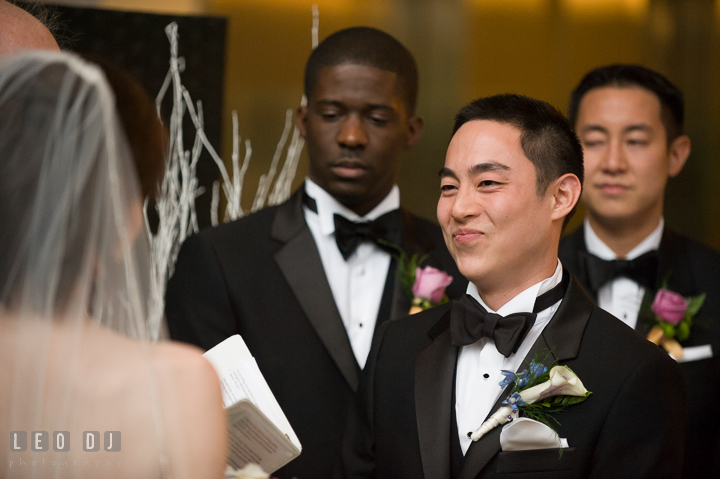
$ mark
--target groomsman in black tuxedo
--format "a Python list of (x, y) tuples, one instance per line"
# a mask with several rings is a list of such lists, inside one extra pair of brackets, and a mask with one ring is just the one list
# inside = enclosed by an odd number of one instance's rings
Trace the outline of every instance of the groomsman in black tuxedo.
[[(384, 324), (376, 335), (343, 440), (341, 476), (418, 479), (519, 477), (546, 478), (653, 478), (680, 477), (687, 403), (681, 369), (669, 356), (614, 317), (596, 306), (558, 259), (557, 250), (563, 224), (574, 209), (582, 188), (583, 166), (581, 145), (564, 116), (549, 104), (519, 95), (500, 95), (474, 101), (459, 112), (441, 175), (441, 193), (436, 212), (448, 247), (462, 274), (470, 281), (465, 298), (401, 320)], [(553, 415), (558, 433), (569, 447), (526, 450), (502, 450), (500, 425), (474, 443), (468, 436), (499, 408), (510, 391), (500, 386), (504, 370), (520, 372), (536, 356), (548, 365), (555, 360), (573, 370), (592, 394), (585, 400)]]
[[(584, 225), (561, 241), (559, 256), (565, 266), (577, 275), (580, 282), (601, 307), (622, 320), (645, 337), (649, 331), (650, 307), (659, 287), (667, 280), (667, 289), (686, 297), (708, 294), (695, 319), (688, 338), (681, 343), (685, 352), (679, 360), (687, 382), (689, 403), (700, 404), (707, 398), (720, 396), (720, 254), (695, 241), (675, 233), (665, 225), (663, 217), (664, 192), (668, 179), (680, 173), (690, 153), (690, 140), (683, 132), (684, 107), (682, 93), (662, 75), (639, 65), (612, 65), (595, 69), (584, 77), (572, 94), (569, 109), (569, 117), (577, 132), (584, 149), (586, 182), (582, 198), (587, 212)], [(720, 410), (710, 406), (689, 416), (683, 478), (720, 477)]]
[(439, 227), (400, 208), (399, 190), (395, 183), (401, 155), (420, 139), (424, 121), (414, 113), (417, 93), (417, 68), (411, 53), (389, 34), (371, 28), (360, 27), (339, 31), (326, 39), (310, 54), (305, 73), (305, 92), (309, 103), (298, 110), (297, 125), (307, 143), (310, 166), (307, 181), (286, 203), (189, 237), (181, 248), (175, 272), (167, 287), (166, 312), (171, 337), (209, 349), (233, 334), (241, 334), (304, 447), (301, 456), (273, 475), (280, 478), (329, 478), (336, 457), (347, 413), (377, 327), (387, 320), (405, 316), (411, 306), (396, 276), (397, 265), (383, 240), (400, 246), (409, 254), (428, 255), (427, 263), (453, 275), (455, 279), (446, 292), (453, 298), (463, 293), (467, 283), (460, 275), (445, 245)]

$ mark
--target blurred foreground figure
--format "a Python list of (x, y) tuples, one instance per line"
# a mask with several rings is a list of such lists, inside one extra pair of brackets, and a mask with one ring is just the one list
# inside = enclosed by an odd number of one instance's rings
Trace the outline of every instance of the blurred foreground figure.
[(21, 8), (9, 3), (4, 0), (0, 0), (0, 56), (7, 55), (25, 50), (37, 49), (44, 50), (59, 50), (57, 43), (48, 29), (38, 20), (30, 14)]
[(142, 198), (131, 151), (116, 111), (114, 96), (100, 69), (66, 53), (29, 52), (0, 59), (0, 310), (0, 453), (5, 477), (219, 478), (225, 467), (226, 429), (218, 381), (210, 365), (192, 347), (170, 344), (149, 344), (156, 333), (148, 325), (146, 314), (149, 261), (142, 228)]
[[(665, 225), (663, 214), (665, 190), (668, 180), (680, 173), (690, 153), (690, 140), (683, 132), (684, 108), (682, 92), (659, 73), (638, 65), (612, 65), (595, 69), (585, 76), (572, 94), (568, 113), (584, 147), (586, 182), (582, 198), (587, 214), (583, 225), (561, 241), (559, 255), (564, 264), (574, 273), (599, 306), (622, 320), (643, 336), (661, 344), (679, 360), (688, 385), (689, 404), (693, 405), (689, 414), (683, 478), (720, 477), (720, 410), (699, 406), (707, 398), (720, 396), (720, 254), (695, 241), (677, 234)], [(701, 295), (706, 295), (698, 311)]]

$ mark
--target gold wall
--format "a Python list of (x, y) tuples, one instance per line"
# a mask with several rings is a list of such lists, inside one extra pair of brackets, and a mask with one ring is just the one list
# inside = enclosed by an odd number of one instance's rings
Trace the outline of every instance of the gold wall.
[[(320, 15), (320, 39), (345, 26), (368, 25), (384, 29), (404, 42), (417, 58), (420, 71), (419, 113), (426, 118), (426, 132), (420, 144), (405, 156), (400, 181), (403, 203), (413, 211), (433, 219), (438, 190), (437, 172), (442, 164), (453, 115), (462, 105), (475, 97), (505, 92), (517, 92), (544, 99), (564, 110), (570, 90), (589, 68), (615, 62), (639, 62), (662, 72), (686, 92), (686, 129), (693, 141), (693, 151), (684, 172), (669, 184), (666, 206), (666, 221), (677, 230), (720, 248), (720, 43), (720, 0), (269, 0), (186, 0), (176, 1), (144, 2), (165, 13), (191, 13), (222, 15), (229, 19), (226, 71), (224, 150), (226, 158), (231, 150), (230, 110), (238, 110), (241, 136), (252, 139), (254, 152), (244, 190), (254, 192), (259, 175), (266, 171), (283, 127), (285, 108), (295, 108), (301, 99), (303, 66), (311, 47), (311, 4), (318, 4)], [(102, 7), (137, 9), (138, 0), (76, 0)], [(307, 170), (304, 156), (298, 174), (298, 183)], [(252, 199), (248, 194), (243, 205), (249, 208)]]

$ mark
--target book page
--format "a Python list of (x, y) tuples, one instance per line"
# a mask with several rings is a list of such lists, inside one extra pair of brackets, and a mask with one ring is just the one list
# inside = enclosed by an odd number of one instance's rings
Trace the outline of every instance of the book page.
[(280, 430), (273, 426), (257, 407), (247, 399), (243, 399), (228, 409), (229, 429), (228, 464), (235, 469), (241, 469), (249, 463), (257, 464), (267, 471), (273, 472), (289, 462), (300, 454), (300, 450), (295, 447)]
[(271, 391), (260, 371), (255, 360), (242, 339), (239, 335), (233, 335), (204, 354), (206, 358), (213, 366), (218, 374), (222, 388), (223, 406), (227, 409), (240, 402), (246, 400), (253, 404), (292, 444), (298, 452), (302, 449), (300, 442)]

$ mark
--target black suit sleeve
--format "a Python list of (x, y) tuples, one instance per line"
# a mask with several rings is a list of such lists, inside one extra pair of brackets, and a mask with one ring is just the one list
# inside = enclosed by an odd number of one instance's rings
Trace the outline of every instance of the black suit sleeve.
[(188, 237), (182, 245), (173, 275), (170, 279), (167, 286), (165, 310), (168, 328), (171, 338), (198, 346), (206, 350), (211, 348), (228, 337), (239, 332), (230, 302), (225, 280), (216, 255), (209, 240), (200, 233)]
[(334, 479), (345, 478), (349, 479), (372, 478), (375, 467), (375, 447), (373, 417), (374, 391), (374, 377), (378, 358), (383, 341), (384, 334), (390, 322), (386, 322), (377, 330), (373, 339), (373, 344), (365, 366), (361, 374), (360, 382), (351, 408), (349, 412), (340, 451), (340, 472), (336, 466), (334, 473)]
[(591, 478), (627, 477), (640, 478), (681, 478), (687, 412), (688, 406), (685, 382), (679, 365), (667, 356), (658, 359), (657, 354), (648, 357), (635, 368), (621, 388), (604, 424), (593, 455)]

